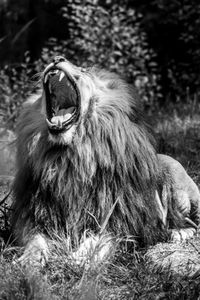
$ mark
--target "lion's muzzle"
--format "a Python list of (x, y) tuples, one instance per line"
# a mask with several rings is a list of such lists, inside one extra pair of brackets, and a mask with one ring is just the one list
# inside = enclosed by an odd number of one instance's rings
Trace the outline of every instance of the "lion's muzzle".
[(50, 132), (54, 134), (57, 134), (70, 129), (73, 124), (78, 120), (80, 107), (80, 95), (76, 80), (74, 75), (70, 74), (71, 69), (67, 70), (67, 61), (65, 64), (65, 68), (63, 68), (59, 60), (54, 59), (54, 62), (49, 65), (46, 69), (44, 73), (44, 77), (43, 82), (46, 99), (46, 117), (48, 127)]

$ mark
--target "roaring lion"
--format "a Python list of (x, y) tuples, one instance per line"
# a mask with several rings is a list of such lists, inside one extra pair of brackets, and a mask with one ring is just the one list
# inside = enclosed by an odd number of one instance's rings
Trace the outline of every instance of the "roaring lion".
[(200, 209), (200, 196), (197, 186), (178, 162), (169, 157), (162, 155), (157, 155), (154, 148), (154, 141), (142, 116), (136, 95), (131, 87), (117, 75), (94, 68), (84, 70), (74, 65), (62, 57), (55, 57), (52, 63), (47, 66), (43, 73), (42, 78), (43, 89), (40, 95), (26, 104), (17, 125), (17, 172), (13, 186), (14, 196), (12, 225), (15, 237), (19, 244), (26, 248), (21, 258), (22, 262), (29, 260), (36, 262), (40, 262), (47, 259), (50, 248), (51, 236), (53, 232), (68, 239), (75, 250), (85, 232), (90, 232), (94, 238), (86, 241), (86, 248), (94, 246), (100, 234), (122, 237), (132, 236), (140, 245), (147, 246), (155, 243), (167, 237), (184, 239), (193, 236), (199, 223)]

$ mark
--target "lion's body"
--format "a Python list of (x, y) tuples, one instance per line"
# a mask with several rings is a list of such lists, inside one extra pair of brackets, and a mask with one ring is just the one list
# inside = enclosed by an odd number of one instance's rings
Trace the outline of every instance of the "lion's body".
[[(31, 239), (44, 252), (44, 243), (35, 237), (39, 234), (47, 241), (50, 232), (56, 231), (59, 235), (65, 234), (74, 243), (80, 240), (84, 232), (88, 230), (95, 234), (99, 234), (106, 222), (105, 231), (114, 235), (125, 236), (133, 236), (142, 243), (146, 245), (156, 242), (163, 237), (167, 231), (167, 222), (164, 218), (166, 204), (161, 195), (161, 201), (155, 196), (163, 178), (159, 169), (161, 164), (164, 172), (169, 168), (170, 174), (174, 174), (170, 164), (161, 155), (158, 159), (152, 144), (152, 139), (141, 116), (137, 101), (133, 93), (126, 83), (115, 75), (101, 71), (91, 70), (90, 74), (79, 74), (80, 78), (77, 84), (81, 95), (81, 107), (79, 120), (67, 131), (56, 136), (51, 134), (48, 129), (44, 112), (44, 94), (36, 101), (25, 107), (18, 124), (17, 157), (18, 170), (14, 184), (14, 203), (13, 226), (16, 239), (22, 244), (28, 244), (27, 256), (30, 254), (30, 248)], [(171, 202), (167, 208), (167, 219), (173, 218)], [(69, 68), (68, 62), (63, 62), (62, 69)], [(76, 68), (70, 65), (70, 72), (78, 72)], [(174, 183), (170, 181), (176, 192), (177, 190)], [(179, 179), (179, 170), (175, 177)], [(191, 181), (188, 176), (186, 182)], [(163, 212), (160, 207), (164, 207)]]

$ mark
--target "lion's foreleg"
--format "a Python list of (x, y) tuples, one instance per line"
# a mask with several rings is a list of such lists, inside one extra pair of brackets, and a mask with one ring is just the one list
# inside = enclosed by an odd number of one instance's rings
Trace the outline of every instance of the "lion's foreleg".
[[(13, 235), (17, 244), (21, 247), (23, 247), (23, 253), (18, 260), (22, 265), (37, 266), (44, 266), (44, 265), (48, 259), (49, 249), (49, 238), (44, 234), (42, 234), (43, 228), (35, 225), (34, 215), (35, 213), (30, 205), (25, 205), (25, 201), (20, 204), (18, 200), (14, 203), (13, 210), (14, 212), (12, 221)], [(29, 199), (27, 196), (25, 200)]]
[(177, 189), (173, 194), (174, 207), (176, 211), (178, 216), (180, 216), (181, 221), (181, 225), (179, 228), (172, 228), (171, 231), (171, 240), (174, 241), (184, 241), (193, 238), (196, 234), (198, 229), (199, 221), (199, 205), (200, 197), (199, 192), (197, 189), (196, 193), (191, 195), (187, 190), (185, 191), (182, 189)]

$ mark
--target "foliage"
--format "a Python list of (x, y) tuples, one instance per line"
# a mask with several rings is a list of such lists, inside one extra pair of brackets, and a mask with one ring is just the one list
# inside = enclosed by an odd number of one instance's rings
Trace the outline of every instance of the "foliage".
[(140, 30), (139, 26), (141, 19), (141, 15), (137, 15), (135, 9), (127, 7), (126, 3), (117, 4), (113, 3), (107, 6), (101, 6), (99, 1), (90, 0), (82, 1), (77, 0), (75, 1), (70, 1), (69, 4), (62, 9), (64, 15), (69, 21), (69, 30), (71, 38), (68, 44), (72, 46), (70, 56), (74, 59), (76, 63), (83, 65), (97, 65), (118, 73), (124, 76), (129, 82), (133, 83), (137, 87), (142, 100), (150, 104), (155, 98), (155, 96), (159, 97), (158, 75), (156, 72), (155, 53), (148, 46), (145, 33)]
[[(143, 101), (150, 106), (157, 104), (157, 100), (164, 99), (169, 102), (176, 100), (184, 101), (187, 95), (199, 97), (199, 89), (200, 77), (199, 73), (200, 57), (200, 33), (199, 26), (200, 4), (198, 0), (171, 1), (167, 0), (145, 0), (139, 1), (123, 0), (83, 0), (68, 1), (60, 0), (42, 0), (37, 7), (32, 2), (32, 6), (37, 10), (44, 10), (51, 14), (63, 17), (67, 20), (68, 26), (66, 30), (66, 40), (58, 40), (55, 35), (45, 40), (41, 56), (37, 62), (28, 63), (27, 68), (30, 73), (39, 72), (43, 67), (55, 54), (63, 54), (78, 64), (91, 65), (96, 64), (121, 74), (137, 87)], [(0, 90), (7, 96), (2, 102), (1, 106), (9, 102), (9, 114), (12, 115), (13, 107), (19, 102), (17, 94), (21, 89), (14, 89), (10, 75), (26, 83), (28, 79), (20, 73), (24, 67), (14, 65), (0, 72)], [(30, 29), (26, 25), (29, 20), (28, 6), (21, 1), (17, 12), (14, 3), (6, 6), (1, 12), (11, 19), (15, 18), (14, 27), (20, 32), (15, 32), (15, 36), (27, 41)], [(6, 32), (0, 40), (0, 46), (5, 39), (10, 39)], [(23, 16), (22, 12), (28, 12)], [(58, 34), (61, 28), (57, 28)]]
[(19, 64), (13, 65), (5, 65), (0, 71), (0, 117), (1, 125), (6, 124), (11, 128), (15, 126), (15, 122), (22, 104), (27, 98), (28, 95), (35, 90), (37, 83), (35, 79), (33, 79), (33, 73), (35, 73), (37, 69), (34, 64), (30, 64), (30, 57), (29, 52), (25, 53), (24, 62)]
[(7, 119), (13, 125), (18, 114), (18, 108), (27, 96), (36, 87), (29, 85), (32, 79), (32, 75), (40, 73), (46, 64), (48, 64), (55, 55), (64, 55), (78, 65), (85, 66), (97, 65), (120, 74), (131, 83), (135, 85), (142, 100), (145, 104), (150, 106), (157, 99), (161, 96), (158, 82), (159, 76), (156, 71), (157, 67), (155, 60), (155, 53), (148, 46), (146, 39), (146, 34), (140, 30), (139, 25), (141, 20), (141, 16), (136, 14), (135, 9), (127, 7), (126, 3), (107, 5), (102, 6), (99, 0), (89, 0), (83, 1), (78, 0), (74, 1), (69, 1), (62, 9), (60, 13), (68, 20), (70, 38), (66, 40), (58, 41), (55, 37), (49, 38), (42, 50), (41, 56), (37, 61), (31, 62), (30, 53), (26, 52), (23, 63), (11, 65), (7, 65), (1, 70), (0, 77), (1, 105), (0, 110), (4, 116), (3, 120)]
[(165, 0), (152, 0), (148, 1), (135, 1), (132, 5), (143, 14), (143, 19), (139, 26), (146, 32), (148, 39), (149, 46), (153, 48), (156, 53), (156, 59), (159, 73), (161, 76), (162, 91), (166, 97), (171, 101), (189, 93), (190, 95), (199, 94), (200, 77), (199, 73), (200, 57), (200, 32), (199, 27), (200, 21), (199, 17), (200, 13), (200, 4), (198, 0), (185, 0), (183, 1), (179, 0), (175, 1)]

